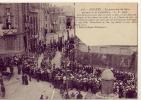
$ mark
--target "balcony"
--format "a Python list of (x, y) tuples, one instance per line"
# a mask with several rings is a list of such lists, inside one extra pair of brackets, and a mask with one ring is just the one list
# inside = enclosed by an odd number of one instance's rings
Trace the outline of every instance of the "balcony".
[(5, 36), (6, 35), (11, 35), (16, 33), (17, 31), (17, 29), (4, 29), (2, 30)]
[(10, 28), (12, 29), (9, 29), (5, 27), (4, 28), (2, 24), (0, 24), (0, 36), (9, 35), (13, 35), (17, 33), (17, 29), (13, 27)]

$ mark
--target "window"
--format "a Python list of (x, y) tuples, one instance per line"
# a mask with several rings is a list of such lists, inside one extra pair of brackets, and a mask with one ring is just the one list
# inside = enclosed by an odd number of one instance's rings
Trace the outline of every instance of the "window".
[(27, 22), (29, 22), (29, 16), (27, 14)]
[(32, 17), (30, 17), (30, 23), (34, 22), (32, 21)]
[(10, 8), (6, 8), (6, 18), (5, 22), (6, 26), (5, 24), (6, 28), (7, 29), (11, 29), (12, 27), (12, 16), (10, 12)]
[(0, 25), (2, 22), (2, 16), (0, 16)]
[(10, 8), (6, 8), (6, 13), (10, 13)]
[(46, 20), (48, 20), (48, 16), (46, 16)]
[(120, 54), (125, 55), (129, 55), (130, 54), (130, 50), (127, 48), (120, 48)]
[(23, 22), (26, 23), (26, 15), (24, 13)]
[(5, 44), (6, 47), (6, 50), (14, 50), (15, 37), (13, 36), (7, 36), (5, 39), (6, 46)]

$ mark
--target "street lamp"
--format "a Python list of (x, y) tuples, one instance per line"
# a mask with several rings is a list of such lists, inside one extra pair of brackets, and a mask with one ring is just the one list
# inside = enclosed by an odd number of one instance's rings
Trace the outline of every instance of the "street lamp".
[(89, 60), (89, 64), (91, 64), (91, 58), (90, 51), (90, 49), (91, 51), (90, 46), (88, 46), (88, 50)]

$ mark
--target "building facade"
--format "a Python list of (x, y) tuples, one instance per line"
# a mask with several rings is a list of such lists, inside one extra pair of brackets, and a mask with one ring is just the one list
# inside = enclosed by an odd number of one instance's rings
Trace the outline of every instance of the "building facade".
[[(41, 32), (40, 33), (42, 25), (40, 22), (41, 22), (40, 18), (42, 17), (40, 16), (39, 16), (41, 12), (39, 8), (40, 6), (39, 4), (33, 3), (24, 3), (26, 4), (22, 4), (24, 21), (23, 19), (24, 27), (23, 25), (24, 29), (24, 33), (27, 35), (25, 35), (26, 45), (26, 49), (27, 47), (26, 51), (29, 52), (36, 52), (36, 49), (38, 45), (39, 41), (40, 37), (39, 39), (39, 34), (40, 36)], [(41, 27), (39, 27), (40, 25)]]
[(66, 23), (68, 14), (67, 15), (64, 9), (59, 7), (54, 4), (50, 3), (9, 3), (5, 4), (0, 4), (0, 48), (0, 54), (11, 54), (29, 52), (36, 52), (36, 48), (37, 49), (40, 42), (41, 41), (46, 41), (46, 34), (51, 33), (56, 33), (65, 31), (66, 27)]
[(80, 43), (77, 48), (76, 53), (76, 59), (79, 63), (80, 62), (84, 64), (88, 64), (97, 66), (102, 67), (107, 67), (114, 68), (116, 69), (125, 71), (125, 70), (137, 72), (137, 67), (138, 59), (137, 52), (138, 54), (137, 46), (88, 46), (82, 43)]
[(22, 14), (22, 8), (21, 4), (10, 4), (6, 3), (8, 4), (0, 4), (0, 55), (18, 54), (20, 53), (20, 54), (24, 52), (25, 51), (24, 38), (23, 28), (23, 24), (21, 24), (23, 19)]

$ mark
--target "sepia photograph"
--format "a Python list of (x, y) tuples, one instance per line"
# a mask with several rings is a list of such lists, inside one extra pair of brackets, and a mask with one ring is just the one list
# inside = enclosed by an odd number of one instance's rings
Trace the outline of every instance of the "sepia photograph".
[(137, 9), (138, 7), (138, 3), (74, 3), (76, 2), (68, 3), (63, 3), (51, 2), (49, 3), (0, 3), (0, 99), (11, 100), (54, 100), (77, 99), (106, 99), (104, 100), (113, 99), (138, 99), (138, 16), (137, 18), (138, 13)]

